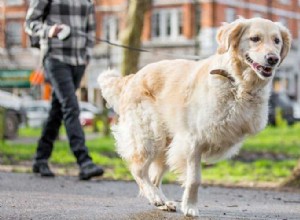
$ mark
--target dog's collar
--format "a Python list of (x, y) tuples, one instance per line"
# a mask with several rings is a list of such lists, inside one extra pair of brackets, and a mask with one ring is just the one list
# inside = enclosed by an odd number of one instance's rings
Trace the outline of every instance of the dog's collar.
[(226, 70), (220, 69), (213, 69), (215, 70), (211, 70), (210, 73), (210, 74), (215, 75), (219, 75), (226, 78), (231, 82), (234, 83), (235, 81), (235, 80)]

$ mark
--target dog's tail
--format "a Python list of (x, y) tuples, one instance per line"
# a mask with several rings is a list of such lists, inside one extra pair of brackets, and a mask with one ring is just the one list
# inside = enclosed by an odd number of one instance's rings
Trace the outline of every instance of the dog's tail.
[(123, 77), (116, 70), (112, 70), (108, 70), (103, 72), (98, 76), (98, 80), (97, 80), (101, 90), (102, 94), (102, 95), (107, 102), (108, 106), (113, 108), (117, 113), (118, 111), (119, 99), (122, 89), (123, 85), (122, 81)]

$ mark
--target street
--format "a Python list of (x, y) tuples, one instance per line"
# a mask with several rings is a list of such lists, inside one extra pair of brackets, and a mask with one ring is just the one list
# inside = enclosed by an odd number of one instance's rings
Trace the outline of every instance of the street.
[[(77, 177), (59, 176), (52, 179), (42, 178), (38, 177), (33, 174), (0, 172), (0, 219), (6, 220), (13, 219), (111, 219), (192, 219), (194, 218), (185, 218), (179, 210), (175, 213), (170, 213), (161, 211), (152, 206), (143, 198), (138, 196), (138, 189), (136, 183), (132, 182), (94, 180), (86, 182), (77, 180)], [(262, 190), (225, 188), (215, 187), (201, 187), (199, 194), (199, 205), (200, 215), (199, 219), (300, 219), (300, 193), (282, 192)], [(180, 201), (182, 190), (180, 186), (172, 184), (168, 184), (163, 187), (166, 196), (176, 201)]]

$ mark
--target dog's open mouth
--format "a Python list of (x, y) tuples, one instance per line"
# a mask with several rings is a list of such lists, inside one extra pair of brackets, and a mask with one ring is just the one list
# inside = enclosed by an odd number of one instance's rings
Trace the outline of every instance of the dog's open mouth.
[(246, 59), (253, 69), (254, 70), (260, 74), (265, 77), (269, 77), (273, 75), (272, 74), (273, 68), (261, 65), (258, 63), (253, 61), (253, 60), (247, 53), (246, 55)]

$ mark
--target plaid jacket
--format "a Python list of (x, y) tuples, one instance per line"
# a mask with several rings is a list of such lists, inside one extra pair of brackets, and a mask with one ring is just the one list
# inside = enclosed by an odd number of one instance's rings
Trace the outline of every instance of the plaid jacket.
[[(91, 54), (95, 41), (95, 19), (94, 6), (92, 0), (35, 0), (31, 0), (26, 17), (25, 25), (25, 29), (28, 34), (32, 36), (38, 36), (42, 39), (41, 43), (41, 47), (43, 47), (43, 41), (47, 49), (46, 55), (52, 58), (54, 58), (71, 65), (85, 65), (91, 55)], [(71, 33), (69, 37), (62, 41), (57, 38), (48, 38), (48, 34), (51, 26), (55, 24), (65, 24), (71, 27)], [(43, 23), (44, 12), (47, 7), (49, 7), (49, 13), (48, 14)], [(48, 4), (51, 1), (50, 8)]]

